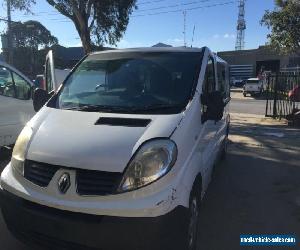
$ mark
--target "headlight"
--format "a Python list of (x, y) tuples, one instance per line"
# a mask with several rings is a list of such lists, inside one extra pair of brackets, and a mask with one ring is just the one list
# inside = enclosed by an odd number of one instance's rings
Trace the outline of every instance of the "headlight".
[(24, 175), (24, 166), (25, 156), (28, 144), (32, 135), (32, 130), (29, 126), (25, 126), (18, 137), (14, 147), (11, 160), (11, 164), (12, 168), (22, 175)]
[(157, 180), (163, 176), (171, 169), (175, 162), (177, 157), (177, 149), (176, 145), (173, 141), (166, 139), (157, 139), (145, 143), (137, 152), (134, 156), (130, 162), (124, 175), (118, 190), (120, 192), (124, 192), (140, 188), (153, 182)]

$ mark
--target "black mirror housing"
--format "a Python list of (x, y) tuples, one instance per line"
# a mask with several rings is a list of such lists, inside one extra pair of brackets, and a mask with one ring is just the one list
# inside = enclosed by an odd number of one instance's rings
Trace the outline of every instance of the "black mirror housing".
[(220, 91), (214, 91), (214, 92), (202, 94), (201, 97), (201, 104), (207, 108), (203, 111), (202, 118), (202, 123), (203, 123), (208, 120), (212, 120), (216, 122), (221, 120), (223, 116), (224, 110), (225, 105), (223, 97), (223, 93)]
[(45, 90), (38, 88), (34, 90), (33, 97), (33, 106), (35, 111), (38, 112), (46, 103), (49, 100), (50, 96)]

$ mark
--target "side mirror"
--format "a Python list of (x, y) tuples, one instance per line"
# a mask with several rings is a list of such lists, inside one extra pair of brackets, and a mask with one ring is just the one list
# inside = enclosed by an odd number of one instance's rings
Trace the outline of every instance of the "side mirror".
[(48, 94), (45, 90), (38, 88), (34, 90), (33, 97), (33, 106), (35, 111), (38, 112), (46, 102), (50, 99), (51, 95)]
[(201, 102), (204, 107), (203, 110), (202, 119), (202, 123), (206, 122), (208, 120), (212, 120), (216, 122), (221, 120), (223, 116), (225, 104), (223, 98), (223, 93), (219, 91), (214, 91), (214, 92), (203, 94), (201, 96)]

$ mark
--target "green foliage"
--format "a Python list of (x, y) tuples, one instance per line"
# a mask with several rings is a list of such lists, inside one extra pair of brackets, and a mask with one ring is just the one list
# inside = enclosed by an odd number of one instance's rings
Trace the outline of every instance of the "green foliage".
[(300, 0), (275, 0), (276, 6), (275, 11), (266, 11), (261, 21), (261, 24), (267, 26), (272, 32), (268, 35), (269, 43), (272, 48), (285, 54), (294, 52), (295, 53), (299, 52), (300, 48)]
[[(32, 5), (36, 4), (36, 0), (10, 0), (12, 9), (14, 10), (15, 9), (27, 12), (31, 12), (31, 9)], [(6, 3), (7, 0), (5, 0)]]
[(12, 23), (11, 28), (11, 32), (13, 40), (15, 44), (13, 51), (14, 59), (14, 66), (20, 70), (24, 73), (30, 76), (34, 76), (38, 73), (42, 73), (45, 59), (46, 52), (48, 48), (54, 45), (58, 44), (58, 39), (51, 35), (50, 31), (47, 29), (39, 22), (30, 20), (23, 23), (20, 22), (16, 23)]
[(30, 20), (23, 23), (19, 22), (20, 23), (13, 23), (11, 27), (11, 32), (13, 39), (16, 43), (16, 47), (25, 47), (33, 49), (37, 49), (49, 47), (53, 45), (58, 43), (58, 39), (56, 37), (52, 36), (49, 30), (40, 23), (37, 21), (35, 21)]
[(92, 50), (94, 46), (102, 46), (107, 43), (108, 44), (115, 45), (120, 39), (126, 30), (129, 20), (129, 16), (136, 7), (136, 0), (47, 0), (47, 2), (59, 11), (59, 12), (73, 21), (81, 39), (85, 52), (88, 53)]

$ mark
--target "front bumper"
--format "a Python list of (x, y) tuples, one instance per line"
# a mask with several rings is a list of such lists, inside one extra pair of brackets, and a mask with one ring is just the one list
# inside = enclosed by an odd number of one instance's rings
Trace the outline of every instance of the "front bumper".
[(243, 90), (243, 93), (248, 94), (257, 94), (262, 92), (259, 90)]
[(76, 188), (76, 181), (74, 171), (68, 169), (70, 175), (72, 184), (66, 194), (61, 194), (57, 187), (57, 180), (66, 170), (58, 170), (52, 179), (49, 185), (45, 188), (35, 185), (13, 170), (9, 163), (6, 168), (2, 171), (0, 184), (4, 190), (16, 196), (35, 203), (48, 207), (66, 210), (72, 212), (95, 215), (99, 215), (127, 217), (158, 217), (167, 214), (179, 206), (183, 206), (188, 208), (189, 192), (185, 185), (180, 182), (180, 175), (175, 175), (169, 174), (152, 184), (138, 190), (119, 194), (103, 196), (86, 196), (78, 195)]
[(187, 233), (188, 209), (181, 206), (176, 207), (173, 211), (163, 216), (148, 218), (133, 218), (109, 216), (90, 215), (66, 211), (48, 207), (31, 202), (18, 197), (0, 188), (1, 205), (2, 213), (8, 228), (17, 238), (23, 241), (27, 244), (36, 245), (41, 245), (54, 249), (99, 249), (103, 250), (108, 249), (128, 249), (132, 250), (136, 249), (141, 250), (159, 249), (164, 250), (171, 249), (173, 250), (178, 249), (183, 250), (185, 245), (185, 236)]

